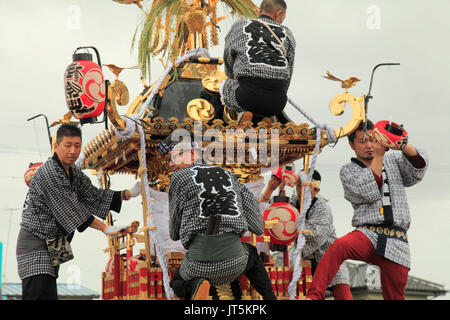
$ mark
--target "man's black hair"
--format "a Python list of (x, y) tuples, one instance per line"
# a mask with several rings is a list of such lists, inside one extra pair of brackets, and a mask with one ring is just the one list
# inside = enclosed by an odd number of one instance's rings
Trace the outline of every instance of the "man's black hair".
[(260, 6), (260, 12), (266, 11), (264, 12), (272, 13), (281, 7), (285, 9), (283, 10), (287, 10), (287, 3), (283, 0), (263, 0)]
[(58, 144), (62, 141), (63, 137), (78, 137), (82, 138), (82, 134), (81, 130), (77, 125), (71, 124), (65, 123), (67, 124), (62, 124), (58, 129), (56, 135), (56, 143)]
[[(365, 123), (363, 122), (361, 122), (357, 129), (352, 133), (349, 135), (348, 136), (348, 140), (353, 143), (356, 136), (356, 132), (364, 130)], [(367, 130), (372, 130), (374, 126), (373, 122), (368, 119), (366, 119), (367, 125)]]
[[(320, 173), (316, 170), (315, 169), (312, 176), (312, 180), (314, 180), (321, 181), (321, 177)], [(303, 169), (302, 171), (304, 171)]]
[(316, 170), (315, 169), (312, 176), (312, 180), (314, 180), (321, 181), (321, 177), (320, 173)]

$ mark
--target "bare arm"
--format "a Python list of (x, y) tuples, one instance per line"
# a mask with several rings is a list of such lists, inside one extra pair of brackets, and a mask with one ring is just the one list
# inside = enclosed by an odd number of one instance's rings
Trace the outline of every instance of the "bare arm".
[(375, 139), (374, 144), (374, 157), (371, 164), (371, 168), (374, 173), (380, 177), (382, 176), (382, 174), (383, 160), (386, 148), (378, 142)]
[(405, 155), (409, 157), (413, 157), (418, 155), (418, 153), (415, 147), (408, 143), (402, 151)]
[(99, 220), (95, 218), (94, 219), (90, 225), (89, 226), (89, 227), (103, 232), (106, 228), (107, 225), (102, 222)]

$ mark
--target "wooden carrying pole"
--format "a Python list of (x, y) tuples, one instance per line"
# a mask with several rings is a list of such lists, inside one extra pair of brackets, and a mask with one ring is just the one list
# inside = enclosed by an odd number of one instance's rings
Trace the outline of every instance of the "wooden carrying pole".
[[(307, 176), (309, 172), (309, 168), (310, 158), (309, 154), (305, 154), (303, 163), (304, 165), (304, 171)], [(305, 187), (303, 184), (301, 187), (301, 195), (300, 210), (300, 214), (302, 213), (303, 209), (304, 201), (304, 197)], [(300, 263), (301, 267), (303, 265), (302, 250), (300, 250)]]
[[(151, 258), (150, 241), (149, 234), (147, 230), (149, 218), (150, 218), (150, 213), (148, 210), (147, 203), (144, 180), (142, 179), (142, 175), (147, 173), (146, 171), (140, 170), (141, 188), (142, 203), (143, 213), (144, 235), (145, 249), (145, 253), (147, 265), (148, 267), (150, 264)], [(139, 163), (140, 169), (144, 168), (143, 167), (142, 162), (141, 152), (139, 149), (138, 154)], [(148, 199), (149, 202), (152, 199)]]
[[(110, 236), (108, 236), (108, 242), (110, 258), (113, 258), (114, 282), (113, 299), (115, 300), (120, 299), (121, 295), (120, 274), (120, 253), (118, 247), (118, 239), (114, 239)], [(105, 173), (101, 176), (102, 186), (103, 189), (108, 189), (109, 187), (107, 178)], [(109, 212), (106, 221), (107, 225), (112, 225), (112, 219), (111, 212)]]

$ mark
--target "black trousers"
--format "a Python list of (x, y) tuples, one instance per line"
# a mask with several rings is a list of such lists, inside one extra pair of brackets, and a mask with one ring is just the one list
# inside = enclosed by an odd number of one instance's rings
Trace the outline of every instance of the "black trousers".
[[(247, 265), (243, 273), (249, 280), (252, 285), (263, 298), (265, 300), (276, 300), (276, 298), (267, 272), (258, 254), (256, 247), (249, 245), (250, 250)], [(182, 277), (178, 268), (174, 274), (173, 278), (170, 283), (171, 288), (172, 288), (177, 296), (181, 298), (190, 299), (193, 287), (198, 278), (185, 281)]]
[(258, 254), (256, 247), (250, 245), (250, 252), (248, 262), (245, 270), (243, 274), (247, 277), (252, 285), (261, 296), (262, 296), (264, 300), (276, 300), (276, 297), (273, 291), (272, 285), (270, 279), (262, 261), (261, 260)]
[(46, 274), (42, 274), (29, 277), (22, 280), (22, 300), (58, 300), (56, 280), (56, 277), (51, 276)]
[(246, 110), (251, 111), (253, 114), (266, 117), (277, 115), (283, 110), (287, 102), (287, 95), (284, 82), (285, 81), (277, 80), (250, 78), (242, 78), (238, 80), (239, 82), (239, 87), (235, 90), (236, 99), (240, 106)]

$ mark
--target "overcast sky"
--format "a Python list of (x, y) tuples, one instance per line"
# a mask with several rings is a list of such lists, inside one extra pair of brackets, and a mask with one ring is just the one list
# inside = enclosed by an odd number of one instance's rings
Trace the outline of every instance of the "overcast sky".
[[(387, 1), (346, 0), (298, 1), (288, 0), (288, 12), (285, 24), (292, 30), (297, 42), (294, 74), (288, 94), (316, 120), (336, 128), (348, 122), (349, 112), (340, 117), (333, 116), (328, 109), (329, 100), (342, 91), (338, 83), (323, 78), (327, 70), (341, 78), (356, 76), (362, 80), (349, 91), (357, 97), (367, 93), (372, 69), (377, 63), (398, 62), (400, 66), (378, 68), (375, 74), (367, 117), (373, 120), (390, 120), (403, 124), (409, 133), (409, 142), (427, 151), (430, 157), (430, 166), (423, 182), (407, 190), (412, 220), (409, 236), (412, 260), (410, 275), (441, 284), (450, 289), (449, 258), (450, 232), (450, 149), (447, 139), (449, 135), (450, 105), (450, 42), (449, 1), (435, 0), (407, 0)], [(137, 64), (137, 51), (131, 51), (131, 40), (141, 16), (140, 10), (135, 6), (120, 5), (110, 0), (49, 0), (45, 1), (0, 1), (0, 88), (3, 117), (0, 121), (0, 240), (4, 246), (2, 282), (19, 282), (16, 265), (15, 248), (21, 215), (21, 209), (27, 190), (22, 177), (30, 162), (45, 161), (51, 153), (43, 117), (27, 123), (29, 118), (42, 112), (52, 123), (68, 111), (64, 99), (63, 74), (77, 46), (91, 45), (98, 49), (103, 63), (113, 63), (120, 66), (133, 66)], [(106, 238), (99, 232), (90, 229), (73, 239), (75, 259), (61, 267), (59, 282), (75, 282), (101, 293), (101, 274), (107, 264), (107, 255), (101, 250), (107, 247)], [(345, 138), (333, 148), (324, 147), (316, 167), (322, 174), (322, 194), (329, 199), (338, 236), (342, 236), (351, 231), (352, 208), (344, 198), (338, 175), (340, 169), (353, 155)], [(127, 223), (134, 219), (142, 220), (140, 200), (135, 199), (123, 205), (122, 213), (114, 215), (118, 223)], [(127, 84), (132, 98), (142, 91), (138, 70), (124, 70), (119, 78)], [(134, 185), (133, 176), (112, 176), (112, 189), (119, 190)], [(85, 125), (82, 139), (86, 142), (103, 129), (103, 125)], [(287, 114), (298, 123), (308, 122), (292, 106), (286, 106)], [(154, 61), (151, 79), (155, 81), (162, 69), (159, 61)], [(222, 41), (232, 21), (228, 19), (220, 24)], [(213, 56), (222, 56), (223, 46), (211, 51)], [(113, 82), (114, 76), (105, 68), (105, 77)], [(128, 107), (120, 107), (119, 112), (124, 114)]]

